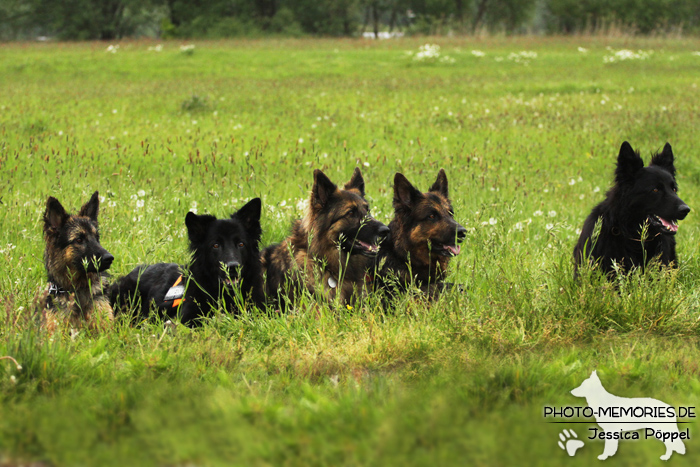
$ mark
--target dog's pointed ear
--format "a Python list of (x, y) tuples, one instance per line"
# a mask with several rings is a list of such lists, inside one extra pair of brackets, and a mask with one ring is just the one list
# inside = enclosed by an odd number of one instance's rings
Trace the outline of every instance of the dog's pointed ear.
[(69, 215), (59, 201), (53, 197), (48, 197), (46, 205), (46, 209), (44, 215), (44, 231), (47, 232), (56, 233), (65, 223), (70, 216)]
[(261, 198), (253, 198), (230, 217), (237, 217), (247, 226), (253, 225), (255, 223), (259, 224), (261, 213)]
[(261, 233), (260, 219), (261, 213), (261, 198), (254, 198), (234, 213), (230, 218), (240, 220), (243, 225), (251, 236), (259, 240)]
[(640, 170), (644, 167), (643, 161), (638, 152), (635, 152), (629, 143), (626, 141), (623, 142), (618, 156), (617, 167), (615, 173), (617, 183), (623, 183), (632, 180), (638, 172)]
[(412, 208), (424, 195), (412, 185), (403, 174), (396, 172), (394, 179), (394, 208), (402, 206)]
[(312, 190), (312, 194), (311, 205), (316, 209), (322, 209), (328, 202), (333, 194), (337, 189), (337, 187), (321, 170), (317, 169), (314, 172), (314, 184)]
[(78, 216), (83, 217), (87, 217), (96, 222), (99, 212), (99, 196), (98, 191), (95, 191), (88, 202), (83, 205), (79, 211)]
[(650, 166), (653, 165), (660, 167), (668, 171), (675, 177), (674, 155), (670, 144), (666, 143), (663, 149), (660, 153), (654, 155), (651, 160)]
[(449, 199), (448, 182), (446, 174), (444, 169), (440, 169), (438, 174), (436, 180), (429, 190), (431, 192), (437, 193), (441, 195), (447, 199)]
[(210, 215), (198, 215), (192, 212), (188, 212), (186, 216), (185, 221), (188, 232), (188, 237), (192, 245), (199, 245), (205, 241), (208, 227), (216, 218)]
[(360, 191), (362, 197), (366, 196), (365, 195), (365, 183), (359, 167), (356, 167), (351, 178), (349, 182), (344, 185), (344, 190), (356, 189)]

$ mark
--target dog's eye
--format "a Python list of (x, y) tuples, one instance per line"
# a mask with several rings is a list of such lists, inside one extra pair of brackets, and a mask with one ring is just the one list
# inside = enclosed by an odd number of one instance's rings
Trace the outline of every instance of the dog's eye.
[(433, 213), (428, 216), (428, 219), (433, 220), (437, 219), (437, 215)]
[(238, 245), (239, 248), (243, 248), (244, 247), (244, 243), (243, 242), (239, 242)]
[(77, 245), (81, 245), (83, 244), (85, 240), (84, 237), (79, 237), (75, 239), (75, 243), (79, 244)]
[(215, 249), (219, 249), (220, 245), (219, 243), (214, 243), (212, 247)]
[(658, 193), (659, 191), (659, 189), (658, 188), (654, 188), (653, 191), (653, 193)]

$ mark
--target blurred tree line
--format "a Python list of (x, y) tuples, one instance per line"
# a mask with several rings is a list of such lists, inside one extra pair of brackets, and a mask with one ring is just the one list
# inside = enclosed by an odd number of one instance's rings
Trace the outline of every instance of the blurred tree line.
[(68, 40), (112, 40), (126, 37), (199, 38), (216, 38), (273, 35), (297, 36), (304, 35), (351, 36), (364, 33), (401, 32), (408, 34), (469, 34), (482, 31), (513, 34), (522, 33), (571, 33), (604, 32), (610, 28), (635, 33), (697, 32), (700, 28), (700, 0), (694, 0), (0, 0), (0, 39), (26, 39), (46, 37)]

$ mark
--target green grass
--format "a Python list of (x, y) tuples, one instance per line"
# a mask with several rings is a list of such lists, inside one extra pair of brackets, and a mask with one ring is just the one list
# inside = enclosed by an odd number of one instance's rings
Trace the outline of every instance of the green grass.
[[(699, 338), (700, 178), (695, 145), (698, 135), (700, 41), (691, 39), (498, 38), (433, 39), (455, 63), (420, 63), (411, 58), (426, 39), (388, 41), (314, 40), (197, 42), (193, 54), (179, 52), (180, 43), (165, 42), (163, 52), (147, 51), (156, 42), (124, 42), (115, 54), (105, 51), (107, 44), (4, 44), (0, 60), (0, 258), (0, 355), (13, 355), (23, 368), (0, 359), (0, 466), (39, 461), (51, 465), (464, 465), (590, 465), (603, 450), (603, 442), (591, 441), (572, 459), (556, 446), (563, 426), (586, 436), (588, 425), (554, 425), (543, 420), (544, 405), (585, 405), (568, 393), (596, 368), (609, 392), (628, 397), (655, 397), (676, 405), (695, 405), (700, 393)], [(361, 166), (375, 218), (390, 222), (393, 174), (399, 171), (425, 191), (443, 166), (447, 171), (456, 218), (470, 231), (461, 254), (452, 262), (450, 281), (466, 284), (466, 293), (450, 293), (429, 306), (405, 296), (391, 313), (372, 296), (351, 312), (309, 302), (294, 314), (281, 316), (252, 312), (236, 320), (219, 314), (200, 329), (164, 333), (161, 323), (131, 325), (120, 319), (108, 333), (49, 337), (38, 332), (29, 312), (32, 299), (45, 282), (41, 217), (50, 194), (74, 212), (94, 190), (100, 190), (102, 243), (116, 258), (111, 270), (116, 277), (143, 263), (188, 261), (184, 216), (189, 210), (226, 216), (256, 195), (263, 198), (263, 246), (284, 239), (310, 189), (313, 169), (320, 168), (335, 182), (347, 182), (355, 166)], [(693, 210), (677, 233), (680, 269), (631, 275), (614, 287), (594, 277), (577, 285), (572, 278), (571, 253), (584, 218), (610, 185), (617, 151), (626, 139), (647, 159), (667, 141), (673, 144), (681, 196)], [(659, 441), (622, 442), (612, 463), (630, 465), (657, 463), (665, 448)], [(652, 52), (647, 59), (605, 63), (603, 58), (622, 48)], [(696, 425), (692, 422), (686, 456), (673, 455), (673, 464), (697, 465)], [(525, 61), (510, 54), (533, 50), (537, 57)]]

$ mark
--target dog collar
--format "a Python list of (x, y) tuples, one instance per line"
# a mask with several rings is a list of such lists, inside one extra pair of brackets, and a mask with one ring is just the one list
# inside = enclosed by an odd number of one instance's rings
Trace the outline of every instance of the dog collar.
[(49, 295), (53, 296), (57, 296), (70, 293), (66, 290), (60, 287), (52, 282), (48, 282), (48, 291)]
[(183, 276), (181, 274), (175, 282), (167, 292), (164, 298), (164, 302), (168, 302), (173, 301), (170, 305), (173, 309), (177, 307), (184, 301), (185, 287), (182, 283)]

